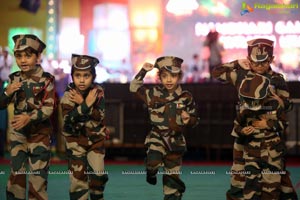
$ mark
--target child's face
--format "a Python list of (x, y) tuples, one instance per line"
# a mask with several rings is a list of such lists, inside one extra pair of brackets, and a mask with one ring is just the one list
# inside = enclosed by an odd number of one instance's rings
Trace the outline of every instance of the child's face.
[(270, 63), (272, 62), (273, 58), (269, 59), (265, 60), (267, 61), (259, 62), (255, 62), (250, 59), (248, 60), (250, 60), (250, 64), (251, 68), (255, 73), (262, 74), (266, 73), (269, 69)]
[(75, 70), (72, 76), (73, 80), (74, 83), (77, 89), (81, 91), (85, 91), (86, 90), (92, 85), (93, 81), (93, 76), (90, 70)]
[(160, 75), (160, 79), (162, 83), (162, 84), (169, 92), (170, 93), (174, 92), (176, 89), (180, 80), (180, 77), (178, 73), (170, 73), (169, 71), (165, 70), (163, 70)]
[(39, 56), (38, 56), (34, 53), (26, 51), (18, 51), (14, 53), (16, 61), (17, 64), (21, 71), (26, 72), (30, 72), (37, 68), (36, 67), (36, 66), (38, 62)]

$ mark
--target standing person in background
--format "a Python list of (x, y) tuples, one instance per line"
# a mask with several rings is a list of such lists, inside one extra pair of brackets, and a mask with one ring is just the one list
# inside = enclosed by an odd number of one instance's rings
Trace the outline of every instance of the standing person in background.
[(108, 175), (104, 171), (104, 161), (105, 153), (104, 142), (106, 138), (106, 128), (104, 124), (105, 109), (104, 92), (103, 88), (98, 84), (94, 82), (96, 76), (96, 72), (95, 68), (99, 62), (97, 58), (86, 55), (82, 55), (72, 54), (72, 63), (71, 74), (73, 82), (68, 85), (60, 103), (62, 108), (63, 120), (63, 135), (65, 136), (67, 153), (69, 162), (70, 178), (70, 184), (69, 194), (71, 200), (86, 199), (97, 200), (103, 200), (105, 185), (108, 180)]
[(13, 63), (13, 58), (11, 54), (9, 52), (9, 47), (5, 47), (2, 52), (2, 56), (0, 58), (0, 77), (2, 82), (4, 82), (4, 85), (5, 87), (8, 82), (10, 73), (11, 73), (11, 71)]
[[(154, 65), (150, 63), (145, 63), (139, 72), (132, 81), (130, 85), (130, 91), (136, 94), (147, 105), (150, 117), (150, 121), (152, 128), (146, 137), (145, 144), (147, 148), (146, 165), (147, 176), (146, 181), (150, 184), (155, 185), (157, 181), (156, 175), (158, 172), (159, 167), (163, 166), (165, 171), (163, 178), (163, 182), (164, 200), (181, 200), (182, 196), (185, 191), (185, 185), (179, 176), (182, 163), (182, 158), (186, 150), (186, 142), (183, 133), (186, 126), (196, 126), (198, 123), (198, 119), (196, 110), (196, 106), (191, 93), (187, 91), (182, 90), (179, 83), (183, 75), (183, 73), (181, 69), (182, 59), (177, 57), (167, 56), (158, 58)], [(147, 72), (155, 68), (159, 69), (158, 75), (162, 85), (149, 88), (142, 84)]]
[(203, 45), (204, 45), (204, 51), (207, 52), (206, 60), (208, 63), (210, 77), (210, 81), (212, 81), (213, 80), (212, 71), (215, 67), (220, 65), (221, 63), (222, 65), (222, 60), (224, 52), (224, 48), (222, 44), (220, 43), (219, 38), (219, 34), (216, 30), (212, 29), (211, 30), (206, 37), (206, 38)]
[[(9, 48), (7, 47), (6, 46), (3, 50), (1, 46), (1, 48), (0, 65), (0, 89), (1, 89), (0, 93), (2, 93), (4, 89), (7, 85), (9, 80), (9, 74), (10, 74), (13, 63), (13, 58), (9, 53)], [(0, 110), (0, 158), (3, 157), (4, 157), (5, 149), (7, 126), (8, 120), (8, 116), (7, 109), (2, 109), (4, 110)]]
[[(35, 199), (44, 200), (48, 199), (47, 188), (48, 172), (51, 154), (50, 153), (50, 135), (52, 132), (52, 126), (49, 118), (53, 112), (55, 103), (54, 76), (44, 71), (40, 63), (42, 53), (46, 46), (36, 35), (29, 34), (23, 35), (16, 35), (12, 38), (15, 44), (14, 49), (14, 55), (18, 66), (20, 70), (9, 75), (9, 81), (8, 85), (2, 93), (0, 97), (0, 109), (7, 108), (8, 104), (14, 101), (14, 110), (12, 119), (9, 124), (10, 157), (11, 161), (11, 170), (6, 190), (6, 196), (7, 200), (18, 199), (26, 199), (26, 175), (29, 174), (28, 195), (28, 199)], [(29, 171), (27, 168), (27, 163), (29, 166)]]
[(192, 59), (188, 66), (187, 72), (187, 76), (185, 82), (190, 83), (195, 83), (204, 82), (204, 77), (203, 79), (202, 74), (204, 71), (200, 56), (198, 55), (200, 54), (195, 53), (194, 55), (193, 53)]
[[(247, 42), (248, 46), (248, 54), (247, 59), (241, 59), (220, 65), (214, 68), (212, 72), (213, 77), (223, 82), (227, 82), (233, 85), (239, 92), (240, 86), (244, 79), (257, 73), (270, 79), (270, 84), (274, 89), (275, 94), (283, 101), (283, 109), (285, 113), (291, 110), (291, 103), (289, 99), (289, 93), (287, 85), (282, 75), (273, 71), (270, 65), (274, 59), (273, 52), (273, 46), (274, 42), (270, 40), (262, 38), (257, 38)], [(235, 139), (233, 149), (233, 164), (231, 170), (233, 173), (231, 177), (231, 186), (227, 193), (227, 200), (243, 200), (243, 190), (245, 186), (245, 178), (244, 169), (245, 161), (243, 155), (244, 151), (245, 137), (238, 134), (233, 130), (231, 134)], [(281, 178), (281, 199), (287, 200), (288, 199), (297, 199), (297, 195), (294, 189), (291, 181), (289, 172), (285, 168), (285, 162), (282, 170), (286, 170), (286, 174), (283, 174)], [(270, 121), (266, 121), (262, 119), (255, 122), (259, 125), (264, 125), (266, 122), (270, 129), (275, 125)], [(278, 132), (282, 138), (282, 142), (284, 142), (284, 138), (285, 130), (278, 130)]]

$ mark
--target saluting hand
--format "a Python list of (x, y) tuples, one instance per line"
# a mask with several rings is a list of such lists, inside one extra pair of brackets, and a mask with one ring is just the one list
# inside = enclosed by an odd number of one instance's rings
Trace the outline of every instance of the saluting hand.
[(72, 89), (71, 91), (70, 89), (69, 95), (70, 101), (77, 104), (81, 104), (84, 100), (81, 94), (74, 89)]
[(17, 82), (9, 84), (6, 88), (6, 93), (9, 97), (10, 96), (15, 92), (19, 90), (22, 85), (22, 82)]
[(239, 58), (238, 63), (242, 68), (246, 70), (250, 70), (251, 69), (250, 66), (251, 64), (249, 60), (247, 59), (240, 59)]
[(142, 68), (146, 70), (147, 72), (152, 70), (154, 67), (154, 65), (150, 63), (147, 62), (143, 64)]

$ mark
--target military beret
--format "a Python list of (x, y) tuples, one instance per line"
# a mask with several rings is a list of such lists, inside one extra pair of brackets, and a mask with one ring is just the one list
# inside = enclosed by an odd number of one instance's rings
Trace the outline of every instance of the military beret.
[(272, 57), (273, 55), (273, 46), (274, 42), (270, 40), (262, 38), (257, 38), (259, 39), (254, 39), (247, 42), (248, 46), (248, 56), (255, 62), (260, 62), (265, 61), (268, 57)]
[(72, 59), (71, 57), (72, 63), (72, 67), (83, 70), (88, 69), (92, 67), (96, 67), (99, 62), (100, 61), (96, 58), (91, 56), (85, 55), (72, 54)]
[(172, 73), (179, 73), (181, 70), (181, 65), (183, 61), (184, 60), (178, 57), (170, 56), (165, 56), (163, 57), (159, 57), (155, 62), (154, 67), (158, 68), (160, 70), (164, 68)]
[(13, 40), (15, 44), (14, 48), (14, 52), (17, 51), (21, 51), (29, 47), (33, 48), (35, 50), (39, 53), (42, 53), (45, 48), (46, 48), (46, 44), (43, 42), (36, 36), (32, 34), (26, 34), (22, 35), (17, 35), (13, 36)]

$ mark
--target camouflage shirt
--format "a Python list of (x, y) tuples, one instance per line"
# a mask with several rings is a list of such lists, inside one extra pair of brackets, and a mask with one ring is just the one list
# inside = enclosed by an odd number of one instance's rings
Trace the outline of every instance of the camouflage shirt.
[(143, 68), (136, 76), (132, 81), (130, 85), (130, 91), (136, 93), (139, 98), (144, 101), (148, 108), (149, 116), (153, 130), (156, 130), (157, 132), (170, 130), (176, 132), (182, 132), (185, 125), (184, 124), (181, 118), (181, 113), (183, 110), (190, 114), (190, 120), (188, 125), (195, 126), (197, 125), (199, 119), (198, 119), (196, 110), (196, 106), (191, 93), (187, 91), (182, 91), (180, 84), (177, 89), (171, 94), (162, 86), (155, 86), (151, 88), (147, 88), (143, 83), (143, 79), (146, 74), (146, 72)]
[[(83, 135), (87, 136), (90, 140), (94, 142), (102, 139), (106, 136), (105, 131), (104, 121), (105, 113), (105, 104), (104, 95), (98, 98), (92, 106), (88, 107), (85, 101), (79, 105), (75, 103), (70, 101), (69, 93), (71, 89), (75, 89), (74, 83), (70, 83), (67, 88), (62, 98), (60, 103), (62, 108), (63, 120), (64, 125), (63, 126), (63, 135), (68, 136), (74, 136)], [(82, 95), (85, 100), (91, 88), (96, 88), (100, 91), (103, 91), (103, 88), (99, 84), (95, 84), (83, 94)]]
[(49, 120), (49, 118), (53, 112), (55, 101), (54, 78), (50, 73), (44, 72), (41, 66), (37, 66), (36, 71), (28, 78), (23, 72), (19, 71), (12, 73), (9, 77), (9, 84), (18, 82), (22, 82), (21, 88), (12, 95), (8, 97), (4, 92), (1, 94), (0, 101), (0, 108), (2, 109), (7, 107), (10, 102), (14, 102), (14, 113), (15, 115), (24, 113), (30, 116), (31, 120), (29, 125), (33, 123), (37, 124), (46, 120)]
[[(237, 90), (238, 91), (242, 82), (245, 78), (249, 76), (253, 76), (254, 72), (250, 70), (246, 70), (244, 69), (239, 65), (237, 60), (227, 63), (221, 65), (214, 68), (212, 72), (213, 77), (223, 82), (227, 82), (233, 85), (234, 85)], [(271, 86), (274, 90), (277, 95), (283, 100), (284, 106), (283, 110), (288, 112), (291, 108), (291, 103), (289, 99), (289, 93), (287, 85), (282, 75), (282, 74), (274, 72), (270, 68), (265, 75), (264, 73), (263, 76), (265, 76), (270, 80), (270, 84)], [(278, 123), (278, 121), (271, 119), (269, 120), (268, 121), (268, 126), (271, 127), (277, 127)], [(238, 136), (237, 133), (233, 132), (232, 135), (234, 136)]]

